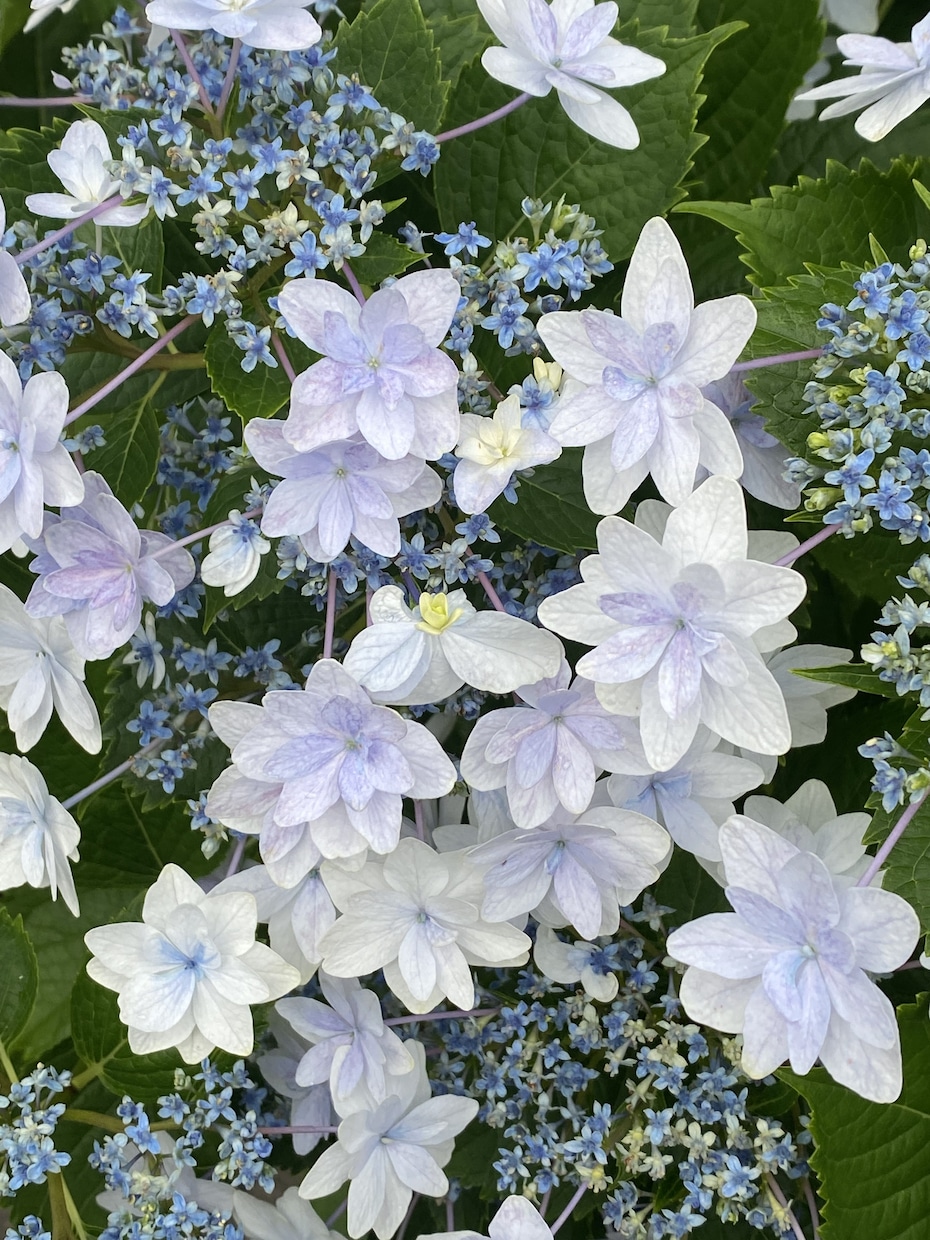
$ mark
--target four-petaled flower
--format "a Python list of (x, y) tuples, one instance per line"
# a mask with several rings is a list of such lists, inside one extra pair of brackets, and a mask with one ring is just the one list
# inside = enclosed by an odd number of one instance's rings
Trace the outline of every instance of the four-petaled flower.
[[(70, 220), (81, 216), (120, 193), (120, 182), (114, 179), (109, 170), (112, 156), (105, 132), (95, 120), (83, 119), (73, 123), (63, 136), (59, 147), (49, 153), (46, 161), (69, 193), (40, 193), (26, 197), (26, 207), (37, 215)], [(96, 223), (101, 226), (116, 227), (136, 227), (148, 213), (148, 206), (115, 206), (96, 216)]]

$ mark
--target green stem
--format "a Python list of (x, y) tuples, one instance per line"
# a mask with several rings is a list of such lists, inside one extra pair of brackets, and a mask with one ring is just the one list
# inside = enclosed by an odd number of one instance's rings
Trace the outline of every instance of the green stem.
[(19, 1079), (5, 1046), (1, 1039), (0, 1041), (0, 1065), (7, 1076), (11, 1085), (18, 1083)]
[(87, 1234), (75, 1202), (66, 1182), (63, 1176), (61, 1176), (63, 1194), (68, 1215), (73, 1227), (73, 1230), (79, 1240), (87, 1240)]
[(51, 1226), (52, 1240), (76, 1240), (72, 1227), (65, 1195), (65, 1187), (63, 1177), (60, 1173), (48, 1175), (48, 1193), (51, 1212)]
[[(77, 1123), (115, 1133), (121, 1133), (125, 1130), (123, 1122), (119, 1117), (106, 1113), (79, 1108), (68, 1107), (61, 1117), (60, 1122), (68, 1122)], [(150, 1131), (165, 1131), (178, 1126), (169, 1120), (164, 1120), (150, 1125)], [(75, 1078), (73, 1083), (76, 1087), (80, 1078)]]

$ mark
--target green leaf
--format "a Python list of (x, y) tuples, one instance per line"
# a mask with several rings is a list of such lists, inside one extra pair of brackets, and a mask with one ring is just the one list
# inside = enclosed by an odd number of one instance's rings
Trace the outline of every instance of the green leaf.
[(823, 179), (801, 178), (795, 187), (774, 186), (769, 197), (754, 199), (751, 203), (694, 201), (681, 204), (677, 210), (710, 218), (735, 232), (746, 252), (740, 256), (749, 269), (751, 282), (761, 287), (784, 284), (793, 276), (802, 275), (809, 265), (865, 264), (870, 261), (869, 235), (873, 232), (885, 249), (902, 257), (926, 225), (926, 216), (911, 183), (914, 176), (925, 180), (930, 173), (927, 161), (896, 159), (885, 173), (864, 159), (856, 172), (830, 160)]
[(103, 228), (105, 252), (120, 258), (127, 276), (139, 270), (152, 276), (149, 287), (154, 290), (161, 289), (164, 258), (164, 242), (161, 222), (153, 215), (139, 225), (129, 228)]
[(24, 1028), (31, 1014), (36, 996), (38, 981), (38, 968), (35, 952), (20, 915), (14, 919), (5, 909), (0, 909), (0, 1043), (9, 1044)]
[[(641, 0), (619, 0), (620, 23), (626, 23), (637, 17), (644, 25), (651, 27), (667, 27), (670, 35), (683, 38), (695, 33), (698, 10), (698, 0), (647, 0), (647, 4)], [(703, 28), (707, 29), (713, 23), (705, 23)]]
[[(783, 287), (763, 289), (756, 303), (759, 322), (745, 353), (748, 358), (762, 358), (823, 346), (824, 336), (815, 328), (822, 304), (833, 301), (846, 304), (850, 299), (856, 274), (853, 269), (812, 268), (810, 273), (794, 277)], [(811, 432), (820, 429), (820, 420), (816, 413), (804, 413), (808, 403), (803, 393), (811, 377), (811, 361), (776, 364), (747, 372), (744, 377), (746, 385), (757, 399), (753, 410), (766, 418), (767, 429), (795, 454), (804, 457), (808, 456), (807, 439)]]
[(95, 451), (92, 460), (93, 468), (104, 476), (117, 498), (128, 508), (141, 499), (154, 479), (158, 462), (160, 417), (153, 402), (163, 384), (157, 378), (144, 396), (107, 420), (105, 428), (105, 445)]
[(374, 232), (366, 245), (366, 253), (352, 262), (352, 270), (362, 284), (374, 288), (391, 276), (399, 275), (416, 263), (422, 261), (422, 255), (417, 254), (385, 232)]
[(29, 15), (29, 0), (5, 0), (0, 7), (0, 53), (14, 36), (21, 32)]
[[(555, 94), (529, 103), (492, 126), (459, 138), (445, 147), (435, 173), (437, 203), (443, 228), (454, 231), (460, 221), (476, 220), (481, 231), (496, 240), (527, 231), (520, 204), (527, 195), (555, 203), (562, 195), (595, 217), (607, 252), (615, 262), (629, 255), (646, 220), (669, 209), (686, 193), (680, 185), (702, 140), (695, 132), (697, 111), (703, 97), (699, 92), (704, 65), (713, 50), (739, 27), (732, 25), (693, 38), (667, 39), (663, 30), (641, 30), (635, 22), (618, 30), (620, 39), (664, 60), (667, 66), (664, 76), (619, 92), (618, 98), (628, 107), (640, 131), (641, 145), (634, 151), (617, 150), (593, 139), (568, 120)], [(463, 70), (444, 122), (450, 128), (492, 111), (513, 98), (513, 91), (492, 80), (479, 64)]]
[(31, 1016), (13, 1043), (17, 1058), (24, 1063), (33, 1063), (47, 1059), (47, 1053), (68, 1037), (70, 1032), (70, 995), (73, 984), (88, 954), (82, 936), (90, 929), (105, 922), (119, 911), (136, 892), (132, 890), (116, 889), (81, 892), (81, 917), (76, 919), (60, 899), (53, 903), (45, 891), (41, 903), (24, 916), (24, 925), (34, 948), (38, 967), (38, 986)]
[(116, 1095), (129, 1094), (135, 1101), (150, 1102), (172, 1089), (175, 1069), (183, 1067), (183, 1062), (175, 1049), (147, 1055), (134, 1054), (129, 1048), (126, 1029), (120, 1020), (117, 995), (95, 982), (82, 970), (75, 983), (71, 995), (71, 1030), (75, 1049), (87, 1066), (99, 1069), (100, 1081)]
[(450, 6), (442, 3), (438, 0), (420, 0), (420, 4), (433, 35), (439, 55), (443, 80), (454, 85), (465, 66), (476, 60), (493, 41), (493, 36), (474, 9), (473, 0), (466, 0), (461, 12), (449, 12)]
[(413, 122), (417, 129), (436, 133), (446, 105), (448, 84), (442, 80), (440, 62), (432, 33), (416, 0), (380, 0), (370, 8), (365, 10), (351, 24), (341, 23), (336, 35), (339, 69), (348, 74), (356, 73), (381, 105)]
[(669, 927), (680, 926), (698, 917), (709, 913), (730, 911), (730, 906), (719, 883), (703, 868), (692, 854), (676, 847), (669, 865), (661, 876), (654, 890), (655, 899), (660, 904), (671, 908), (675, 911), (666, 919)]
[[(210, 332), (205, 350), (207, 369), (214, 393), (245, 422), (254, 417), (270, 417), (282, 408), (290, 396), (290, 382), (281, 366), (272, 367), (259, 363), (251, 373), (244, 372), (241, 365), (244, 355), (230, 338), (224, 322), (217, 322)], [(293, 358), (297, 342), (287, 339), (284, 346)]]
[(204, 634), (209, 632), (218, 616), (229, 611), (238, 611), (254, 602), (265, 600), (285, 588), (285, 580), (277, 577), (279, 564), (273, 548), (262, 557), (259, 569), (254, 580), (244, 589), (232, 597), (227, 597), (220, 587), (207, 587), (204, 606), (203, 623)]
[(858, 691), (895, 699), (899, 697), (895, 686), (880, 679), (877, 673), (866, 663), (859, 664), (846, 664), (828, 667), (793, 669), (794, 674), (814, 681), (852, 688)]
[(821, 1068), (802, 1078), (787, 1072), (782, 1073), (811, 1104), (815, 1149), (810, 1161), (820, 1179), (823, 1201), (822, 1240), (925, 1240), (930, 1206), (930, 1159), (926, 1156), (930, 1140), (930, 1019), (925, 996), (921, 1002), (898, 1009), (905, 1080), (900, 1098), (889, 1105), (869, 1102), (833, 1081)]
[(784, 124), (785, 114), (807, 71), (817, 59), (824, 30), (817, 0), (782, 0), (777, 5), (768, 0), (702, 0), (699, 16), (705, 29), (738, 19), (748, 25), (727, 41), (709, 61), (702, 87), (708, 98), (700, 114), (699, 125), (709, 140), (696, 154), (694, 174), (702, 184), (694, 196), (741, 200), (758, 191)]
[[(43, 128), (39, 134), (23, 129), (13, 129), (0, 133), (0, 182), (7, 212), (7, 228), (23, 217), (35, 222), (31, 213), (26, 212), (24, 202), (27, 195), (40, 192), (61, 192), (62, 184), (47, 164), (47, 155), (59, 142), (67, 128), (67, 123), (57, 117), (52, 128)], [(51, 227), (44, 230), (40, 222), (38, 232), (52, 231)]]
[(597, 549), (596, 529), (600, 518), (591, 512), (584, 500), (581, 479), (581, 451), (568, 449), (555, 462), (535, 468), (533, 476), (521, 478), (518, 493), (518, 502), (515, 506), (501, 497), (490, 506), (489, 514), (497, 525), (520, 537), (557, 550), (573, 553), (580, 549)]

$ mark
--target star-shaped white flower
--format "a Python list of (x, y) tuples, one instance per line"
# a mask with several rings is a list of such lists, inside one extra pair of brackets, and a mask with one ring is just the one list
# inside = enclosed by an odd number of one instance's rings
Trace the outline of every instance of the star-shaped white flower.
[(53, 12), (58, 11), (68, 14), (75, 6), (78, 0), (31, 0), (30, 7), (32, 11), (24, 27), (24, 32), (28, 33)]
[(866, 34), (844, 34), (838, 38), (837, 44), (847, 66), (860, 68), (858, 75), (819, 85), (797, 96), (798, 101), (816, 101), (834, 98), (838, 99), (819, 114), (822, 121), (862, 110), (855, 123), (855, 130), (869, 141), (879, 141), (930, 98), (930, 13), (912, 28), (910, 42), (899, 43)]
[(620, 907), (631, 904), (647, 886), (658, 879), (660, 863), (669, 855), (669, 836), (657, 823), (641, 814), (597, 805), (578, 817), (558, 811), (550, 822), (527, 831), (509, 831), (467, 852), (468, 860), (481, 869), (485, 891), (481, 913), (494, 921), (516, 918), (531, 911), (545, 924), (570, 924), (586, 939), (617, 932)]
[(68, 412), (69, 392), (63, 377), (54, 372), (34, 374), (23, 387), (17, 368), (7, 354), (0, 352), (0, 551), (7, 551), (23, 536), (36, 539), (42, 535), (45, 505), (70, 506), (80, 503), (84, 495), (84, 483), (73, 461), (59, 438)]
[(313, 0), (148, 0), (146, 15), (150, 22), (178, 30), (211, 30), (225, 38), (238, 39), (253, 48), (284, 52), (305, 50), (320, 40), (323, 32), (317, 21), (306, 11)]
[(600, 702), (620, 715), (638, 715), (645, 756), (657, 771), (669, 769), (685, 755), (701, 723), (726, 740), (770, 755), (787, 751), (791, 738), (784, 698), (756, 645), (760, 634), (782, 622), (807, 594), (804, 578), (794, 571), (747, 559), (748, 540), (743, 492), (735, 480), (711, 477), (668, 517), (661, 544), (636, 524), (608, 516), (598, 526), (599, 554), (581, 561), (583, 583), (542, 601), (540, 620), (564, 636), (596, 647), (577, 663), (578, 674), (595, 682)]
[(121, 1020), (127, 1025), (130, 1050), (140, 1055), (176, 1046), (185, 1062), (197, 1063), (217, 1047), (236, 1055), (250, 1055), (255, 1040), (250, 1005), (275, 1000), (299, 985), (299, 972), (262, 943), (256, 943), (257, 909), (254, 897), (246, 892), (205, 893), (182, 869), (170, 863), (145, 895), (141, 922), (117, 923), (90, 930), (84, 940), (93, 955), (86, 969), (96, 982), (118, 993)]
[[(20, 267), (11, 253), (0, 248), (0, 326), (8, 328), (25, 322), (31, 313), (32, 305), (30, 294)], [(0, 196), (0, 239), (6, 233), (6, 211), (2, 196)]]
[(472, 788), (485, 792), (506, 786), (509, 808), (517, 827), (532, 828), (546, 821), (560, 805), (573, 815), (583, 813), (591, 803), (597, 776), (604, 770), (615, 770), (617, 756), (624, 746), (626, 721), (617, 720), (598, 700), (591, 683), (580, 677), (572, 681), (570, 668), (564, 661), (556, 676), (519, 689), (518, 696), (526, 704), (494, 710), (479, 718), (466, 743), (461, 760), (462, 776)]
[(96, 706), (84, 683), (85, 661), (76, 651), (61, 617), (34, 618), (27, 613), (24, 605), (7, 587), (0, 585), (0, 707), (7, 712), (9, 726), (15, 734), (17, 746), (24, 751), (31, 749), (42, 736), (54, 709), (70, 734), (87, 752), (98, 753), (101, 747), (101, 728)]
[(661, 60), (619, 42), (610, 35), (618, 20), (618, 5), (612, 2), (595, 4), (593, 0), (552, 0), (551, 6), (542, 0), (478, 0), (478, 8), (503, 46), (486, 49), (481, 62), (491, 77), (539, 98), (556, 89), (562, 107), (573, 122), (596, 139), (622, 149), (636, 149), (640, 135), (628, 110), (604, 90), (629, 86), (663, 75), (667, 66)]
[(742, 1069), (754, 1079), (765, 1077), (788, 1059), (795, 1073), (806, 1074), (818, 1059), (837, 1081), (876, 1103), (894, 1101), (901, 1089), (901, 1051), (894, 1007), (868, 975), (893, 971), (909, 958), (921, 930), (917, 916), (903, 898), (875, 887), (859, 888), (833, 876), (819, 856), (803, 851), (763, 825), (737, 815), (721, 827), (720, 838), (729, 901), (736, 912), (703, 916), (673, 932), (666, 943), (669, 955), (689, 966), (681, 982), (679, 995), (689, 1018), (725, 1032), (743, 1034)]
[(478, 1113), (478, 1101), (452, 1095), (432, 1097), (425, 1067), (425, 1052), (421, 1043), (409, 1040), (405, 1045), (415, 1058), (414, 1070), (395, 1079), (395, 1090), (376, 1109), (355, 1111), (340, 1123), (336, 1142), (325, 1149), (302, 1182), (299, 1195), (312, 1199), (331, 1195), (349, 1179), (347, 1224), (349, 1236), (356, 1240), (372, 1229), (380, 1240), (389, 1240), (401, 1223), (414, 1191), (441, 1198), (448, 1190), (448, 1180), (441, 1170), (453, 1155), (454, 1139)]
[(680, 760), (667, 770), (655, 771), (646, 756), (638, 735), (629, 735), (626, 748), (617, 756), (618, 771), (610, 776), (607, 786), (611, 800), (618, 806), (646, 815), (664, 826), (676, 844), (704, 860), (719, 862), (719, 826), (735, 812), (734, 800), (765, 782), (762, 768), (749, 759), (719, 751), (719, 738), (700, 727), (692, 744)]
[[(73, 123), (63, 136), (59, 147), (49, 153), (46, 161), (69, 193), (41, 193), (26, 197), (26, 207), (35, 214), (51, 218), (70, 220), (82, 216), (120, 192), (120, 182), (114, 179), (108, 167), (113, 159), (105, 132), (95, 120), (83, 119)], [(115, 206), (95, 218), (98, 225), (112, 227), (135, 227), (147, 216), (149, 208), (145, 205), (131, 206)]]
[(325, 1003), (309, 998), (290, 998), (279, 1001), (275, 1008), (299, 1035), (311, 1044), (298, 1065), (295, 1078), (298, 1085), (307, 1086), (329, 1082), (334, 1103), (342, 1116), (356, 1109), (368, 1109), (381, 1103), (394, 1089), (394, 1078), (412, 1070), (415, 1063), (398, 1036), (384, 1024), (380, 1000), (375, 993), (361, 987), (357, 979), (338, 979), (321, 972), (319, 980)]
[(261, 559), (270, 549), (271, 544), (260, 535), (258, 527), (251, 520), (244, 518), (239, 510), (232, 510), (229, 514), (230, 524), (215, 532), (210, 536), (208, 553), (201, 562), (201, 578), (204, 584), (223, 588), (225, 597), (231, 597), (241, 592), (254, 580), (259, 570)]
[(0, 754), (0, 888), (7, 889), (27, 884), (35, 888), (50, 888), (53, 900), (60, 894), (73, 914), (79, 917), (79, 906), (69, 862), (77, 860), (81, 832), (72, 815), (49, 793), (43, 775), (27, 759), (14, 755)]
[(553, 635), (519, 618), (495, 611), (477, 611), (461, 590), (448, 593), (422, 593), (413, 608), (407, 606), (403, 590), (389, 585), (374, 592), (370, 606), (370, 624), (355, 637), (343, 665), (377, 701), (398, 705), (441, 702), (466, 684), (483, 691), (502, 695), (557, 673), (563, 656), (562, 644)]
[(743, 810), (747, 817), (768, 827), (802, 850), (819, 856), (833, 877), (854, 880), (866, 871), (870, 862), (863, 841), (871, 816), (863, 811), (838, 815), (830, 789), (820, 780), (808, 780), (783, 803), (771, 797), (759, 795), (747, 797)]
[(323, 969), (336, 977), (357, 977), (383, 968), (386, 983), (411, 1012), (430, 1012), (445, 996), (461, 1009), (474, 1007), (474, 986), (469, 965), (507, 966), (525, 963), (531, 940), (507, 922), (490, 922), (478, 913), (483, 894), (480, 873), (455, 853), (439, 854), (419, 839), (404, 837), (387, 857), (371, 859), (356, 875), (325, 868), (326, 881), (342, 916), (323, 938)]
[(571, 395), (563, 393), (548, 432), (563, 445), (586, 445), (583, 488), (590, 507), (598, 513), (617, 513), (649, 473), (663, 496), (678, 506), (694, 488), (699, 465), (709, 473), (739, 478), (744, 463), (729, 419), (700, 389), (728, 373), (756, 326), (756, 311), (749, 299), (739, 294), (694, 306), (690, 275), (679, 244), (667, 222), (656, 217), (645, 224), (632, 257), (624, 285), (620, 315), (592, 309), (543, 315), (538, 330), (556, 361), (583, 386)]
[(287, 283), (278, 298), (280, 310), (299, 339), (322, 358), (295, 379), (284, 434), (293, 447), (304, 454), (334, 441), (348, 440), (358, 433), (382, 457), (395, 462), (410, 455), (432, 461), (451, 450), (458, 438), (460, 417), (457, 396), (458, 370), (448, 353), (439, 348), (449, 330), (461, 298), (460, 286), (450, 271), (434, 269), (403, 276), (389, 287), (376, 291), (362, 307), (351, 293), (330, 282), (303, 278)]
[(531, 425), (523, 427), (523, 412), (518, 395), (511, 395), (497, 406), (491, 418), (470, 413), (462, 415), (462, 428), (455, 452), (459, 459), (453, 474), (453, 485), (457, 506), (465, 513), (484, 513), (491, 503), (505, 491), (515, 472), (553, 461), (561, 454), (561, 445), (545, 431)]
[(534, 963), (544, 976), (561, 985), (572, 985), (580, 982), (587, 995), (601, 1002), (609, 1003), (617, 996), (619, 983), (616, 973), (606, 966), (602, 950), (595, 943), (581, 940), (563, 942), (551, 928), (543, 925), (538, 928), (534, 948)]

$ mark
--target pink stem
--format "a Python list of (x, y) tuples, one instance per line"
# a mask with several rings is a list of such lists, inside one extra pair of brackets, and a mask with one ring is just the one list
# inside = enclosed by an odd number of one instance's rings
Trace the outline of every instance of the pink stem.
[(839, 530), (839, 524), (824, 527), (793, 550), (775, 561), (775, 566), (790, 567), (807, 552), (825, 541)]
[(426, 831), (421, 800), (415, 799), (414, 804), (415, 825), (418, 838), (422, 841), (426, 842)]
[(813, 1232), (813, 1240), (821, 1240), (820, 1227), (820, 1219), (815, 1195), (809, 1177), (804, 1177), (802, 1184), (811, 1217)]
[(363, 307), (366, 303), (366, 297), (358, 280), (348, 263), (349, 262), (343, 262), (342, 270), (345, 275), (350, 287), (356, 298)]
[(588, 1188), (588, 1184), (582, 1184), (576, 1191), (562, 1212), (551, 1226), (550, 1230), (553, 1235), (557, 1233), (570, 1216)]
[(869, 886), (901, 837), (912, 819), (923, 804), (927, 796), (926, 790), (919, 798), (906, 807), (898, 821), (872, 860), (867, 870), (857, 881), (856, 886), (861, 887)]
[(528, 93), (522, 93), (507, 104), (490, 113), (468, 123), (443, 133), (435, 137), (435, 142), (439, 144), (475, 131), (493, 123), (518, 109), (533, 97)]
[(287, 353), (283, 342), (273, 330), (271, 341), (282, 367), (289, 380), (293, 384), (297, 377), (293, 366)]
[(242, 836), (236, 843), (231, 855), (225, 876), (227, 878), (236, 874), (239, 869), (244, 853), (248, 837)]
[(338, 1127), (328, 1126), (284, 1126), (280, 1127), (266, 1126), (258, 1129), (260, 1133), (270, 1136), (306, 1134), (308, 1133), (333, 1134), (338, 1131)]
[(482, 571), (477, 573), (477, 579), (483, 587), (488, 598), (495, 609), (500, 612), (505, 613), (506, 609), (499, 597), (493, 585), (485, 572)]
[(116, 780), (129, 771), (139, 758), (143, 758), (161, 749), (166, 742), (160, 738), (141, 749), (137, 753), (71, 796), (61, 802), (64, 809), (69, 810), (81, 802)]
[[(218, 531), (233, 525), (228, 519), (194, 532), (165, 546), (154, 553), (151, 558), (156, 559), (177, 549), (203, 540)], [(261, 513), (262, 509), (258, 508), (253, 508), (242, 514), (244, 518), (249, 519), (253, 518)]]
[(130, 377), (145, 366), (148, 361), (160, 352), (199, 317), (191, 314), (179, 322), (149, 348), (135, 358), (127, 367), (74, 410), (68, 414), (64, 424), (68, 425), (74, 422), (116, 390)]
[(28, 98), (18, 97), (0, 97), (0, 107), (23, 108), (40, 108), (62, 106), (73, 106), (79, 104), (92, 103), (91, 99), (86, 96), (71, 96)]
[(451, 1198), (447, 1196), (445, 1200), (445, 1206), (446, 1224), (447, 1232), (453, 1232), (455, 1229), (455, 1217), (454, 1204)]
[(230, 59), (217, 110), (217, 114), (220, 119), (224, 116), (228, 101), (231, 94), (240, 57), (241, 41), (235, 37), (230, 52)]
[(538, 1211), (542, 1219), (545, 1220), (545, 1216), (547, 1211), (551, 1196), (552, 1189), (550, 1187), (544, 1194), (539, 1206)]
[(336, 601), (337, 577), (335, 572), (330, 570), (327, 594), (323, 651), (322, 658), (327, 659), (332, 658), (336, 611)]
[(120, 196), (116, 195), (100, 203), (89, 211), (74, 219), (36, 244), (15, 256), (17, 264), (22, 265), (36, 255), (50, 248), (69, 235), (84, 224), (94, 219), (117, 206), (122, 204), (123, 200)]
[(347, 1211), (347, 1196), (336, 1209), (325, 1221), (325, 1225), (328, 1229), (332, 1229), (334, 1225)]
[(501, 1010), (498, 1008), (490, 1008), (486, 1009), (474, 1009), (470, 1011), (460, 1010), (446, 1011), (390, 1018), (384, 1020), (384, 1026), (394, 1026), (451, 1019), (472, 1018), (496, 1014)]
[(807, 350), (785, 353), (736, 363), (731, 369), (730, 373), (736, 373), (758, 369), (778, 364), (807, 360), (812, 360), (823, 355), (823, 348), (816, 348)]
[(215, 112), (201, 77), (193, 61), (181, 32), (172, 29), (170, 33), (192, 80), (197, 87), (201, 103), (208, 114), (214, 116)]
[(806, 1240), (804, 1233), (783, 1192), (772, 1175), (768, 1175), (767, 1179), (770, 1189), (782, 1207), (786, 1210), (789, 1223), (797, 1240)]

